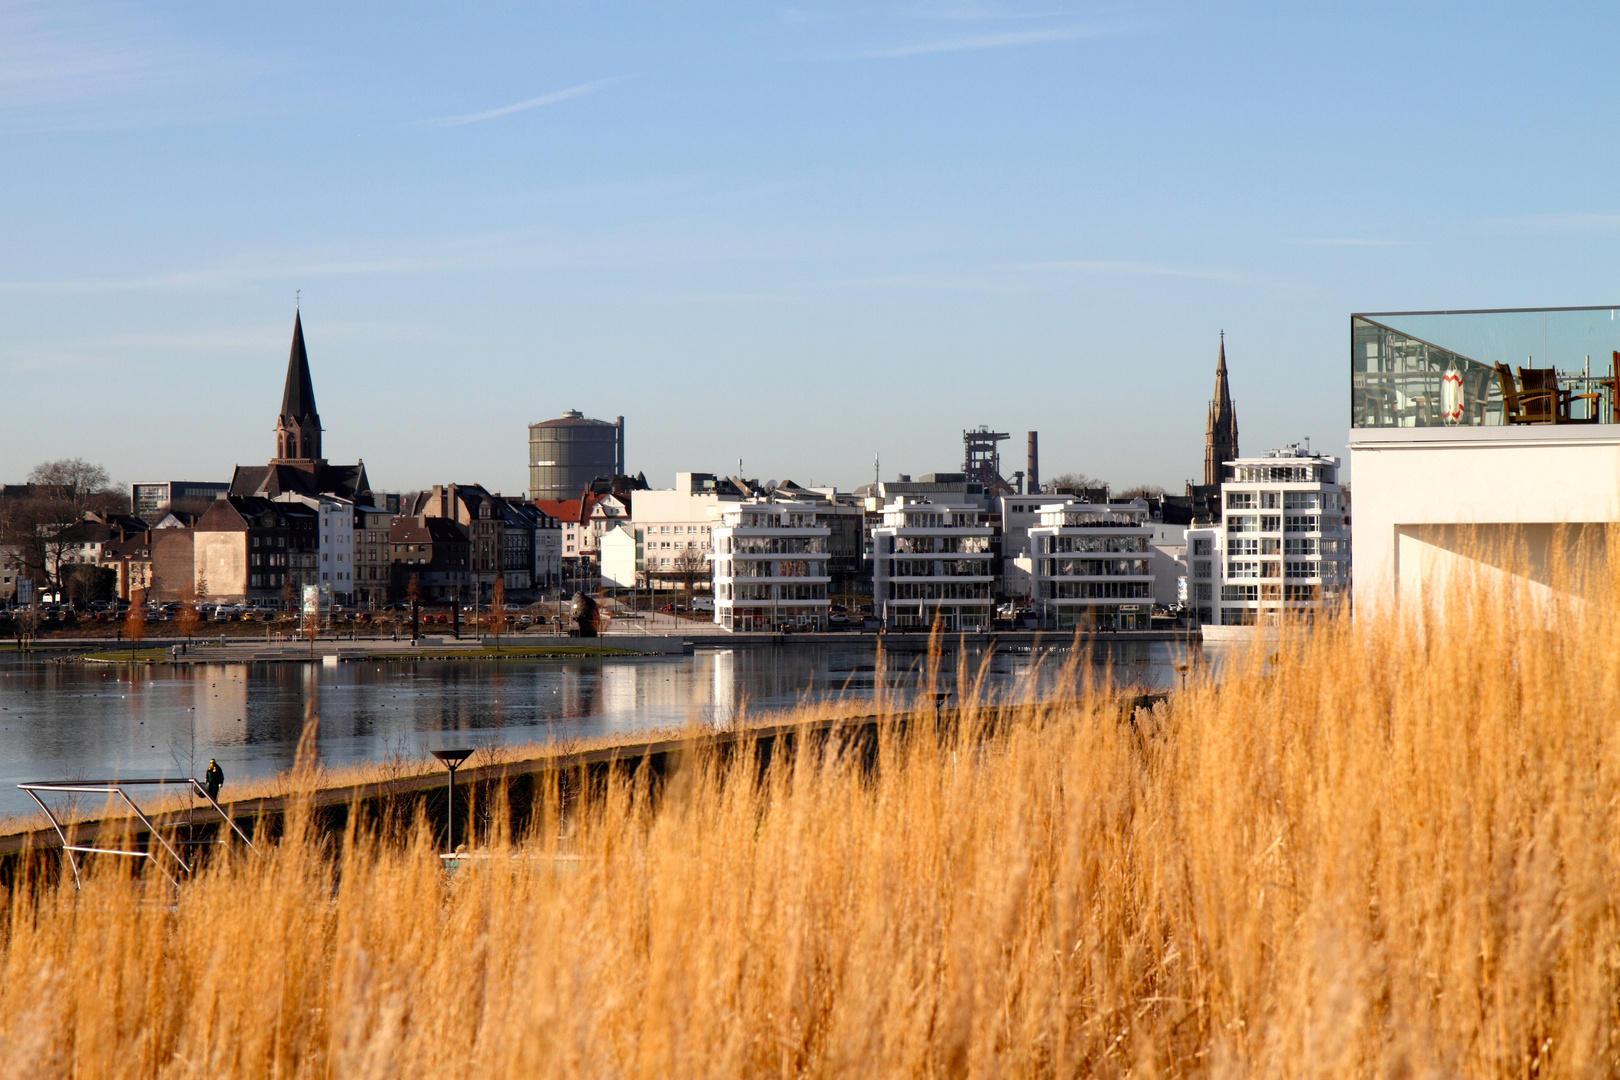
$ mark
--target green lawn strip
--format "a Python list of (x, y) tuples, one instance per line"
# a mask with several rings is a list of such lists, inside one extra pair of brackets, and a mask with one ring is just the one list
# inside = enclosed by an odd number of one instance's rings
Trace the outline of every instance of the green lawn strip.
[(111, 651), (89, 653), (82, 656), (83, 660), (93, 662), (115, 663), (137, 661), (160, 661), (167, 658), (167, 650), (162, 648), (151, 648), (147, 649)]

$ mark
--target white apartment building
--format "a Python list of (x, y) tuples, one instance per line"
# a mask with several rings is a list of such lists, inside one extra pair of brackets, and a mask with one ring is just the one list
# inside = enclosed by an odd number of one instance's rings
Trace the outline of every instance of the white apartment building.
[(1233, 478), (1222, 486), (1223, 517), (1220, 525), (1188, 530), (1191, 601), (1201, 621), (1226, 626), (1273, 623), (1286, 614), (1308, 614), (1346, 594), (1350, 580), (1350, 533), (1344, 522), (1345, 504), (1338, 459), (1294, 445), (1254, 458), (1241, 458), (1228, 463)]
[[(713, 533), (724, 509), (737, 505), (745, 497), (732, 481), (708, 473), (679, 472), (673, 489), (642, 490), (633, 494), (633, 510), (630, 523), (635, 541), (635, 562), (627, 582), (666, 588), (682, 583), (692, 559), (707, 559), (714, 554)], [(617, 567), (616, 576), (625, 576), (624, 567)]]
[(938, 621), (949, 631), (988, 629), (992, 604), (991, 528), (985, 511), (975, 504), (937, 503), (902, 496), (883, 507), (882, 524), (873, 529), (873, 568), (874, 612), (886, 626), (928, 628)]
[(345, 605), (354, 604), (356, 551), (355, 542), (355, 502), (333, 495), (310, 496), (284, 491), (271, 501), (304, 505), (318, 512), (318, 553), (316, 557), (319, 583), (328, 587), (334, 603)]
[(1221, 584), (1221, 556), (1224, 546), (1224, 529), (1218, 524), (1190, 526), (1186, 533), (1186, 553), (1188, 590), (1187, 605), (1195, 623), (1207, 625), (1218, 622), (1219, 614), (1216, 600)]
[(1039, 509), (1039, 524), (1029, 529), (1033, 569), (1030, 586), (1042, 627), (1062, 631), (1081, 629), (1112, 630), (1150, 630), (1155, 585), (1150, 544), (1154, 532), (1146, 502), (1138, 499), (1127, 502), (1048, 502)]
[(832, 529), (823, 512), (812, 506), (751, 499), (726, 508), (712, 533), (715, 550), (712, 565), (716, 623), (733, 631), (777, 630), (785, 627), (806, 631), (826, 629), (829, 610), (828, 544)]

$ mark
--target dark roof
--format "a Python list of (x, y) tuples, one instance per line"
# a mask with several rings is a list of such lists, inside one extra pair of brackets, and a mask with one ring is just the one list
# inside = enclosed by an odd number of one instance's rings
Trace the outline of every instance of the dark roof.
[(449, 518), (415, 516), (395, 518), (390, 527), (390, 541), (397, 543), (468, 543), (468, 534), (461, 524)]
[(317, 414), (314, 392), (301, 325), (301, 314), (295, 314), (295, 323), (281, 411), (281, 415), (295, 422)]
[(288, 464), (276, 464), (265, 466), (236, 466), (229, 493), (233, 496), (263, 495), (270, 498), (288, 492), (314, 497), (328, 493), (359, 502), (370, 497), (369, 482), (362, 462), (351, 465), (317, 464), (312, 469)]

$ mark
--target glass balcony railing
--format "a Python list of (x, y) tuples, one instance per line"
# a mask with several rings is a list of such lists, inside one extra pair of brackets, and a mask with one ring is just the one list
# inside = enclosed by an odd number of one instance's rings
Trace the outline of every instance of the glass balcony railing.
[(1368, 313), (1351, 316), (1353, 428), (1616, 423), (1620, 371), (1620, 307), (1435, 312)]

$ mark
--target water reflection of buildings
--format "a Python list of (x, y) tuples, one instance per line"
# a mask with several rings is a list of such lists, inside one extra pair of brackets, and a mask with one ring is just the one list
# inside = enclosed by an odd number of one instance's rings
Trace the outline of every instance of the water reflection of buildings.
[(194, 719), (198, 744), (217, 747), (244, 744), (250, 740), (247, 725), (250, 682), (246, 666), (233, 665), (222, 668), (205, 668), (193, 669), (203, 674), (193, 695), (195, 711), (190, 714)]

